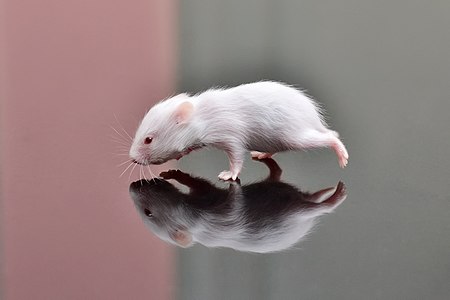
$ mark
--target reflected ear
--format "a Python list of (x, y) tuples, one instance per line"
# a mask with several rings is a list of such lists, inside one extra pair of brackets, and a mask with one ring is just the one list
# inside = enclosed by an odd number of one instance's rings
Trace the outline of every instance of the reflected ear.
[(170, 236), (175, 242), (175, 243), (184, 248), (190, 247), (193, 244), (192, 235), (189, 231), (185, 230), (176, 230), (175, 232), (171, 233), (170, 232)]
[(193, 112), (194, 107), (193, 104), (187, 101), (186, 101), (182, 103), (176, 108), (175, 115), (175, 119), (177, 124), (183, 124), (188, 122)]

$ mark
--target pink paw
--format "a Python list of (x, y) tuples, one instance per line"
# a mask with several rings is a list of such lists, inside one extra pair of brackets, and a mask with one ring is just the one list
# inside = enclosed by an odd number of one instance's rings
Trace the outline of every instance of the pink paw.
[(339, 165), (341, 168), (345, 168), (346, 167), (348, 163), (348, 159), (342, 156), (343, 157), (339, 157)]
[(340, 143), (336, 143), (333, 147), (338, 157), (339, 166), (342, 168), (346, 167), (348, 163), (348, 160), (349, 156), (347, 151), (345, 147), (342, 143), (338, 142)]
[(223, 171), (218, 175), (219, 179), (226, 181), (231, 179), (231, 180), (235, 181), (237, 178), (238, 174), (234, 174), (230, 171)]
[(268, 153), (261, 152), (257, 151), (251, 151), (252, 160), (253, 159), (261, 160), (267, 158), (271, 158), (272, 156), (272, 154)]

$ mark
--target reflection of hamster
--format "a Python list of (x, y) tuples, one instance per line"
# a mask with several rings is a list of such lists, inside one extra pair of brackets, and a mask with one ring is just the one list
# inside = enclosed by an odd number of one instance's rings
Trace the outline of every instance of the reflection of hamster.
[(242, 251), (264, 253), (278, 251), (289, 248), (307, 234), (313, 227), (318, 216), (331, 212), (345, 200), (346, 192), (344, 184), (340, 181), (336, 188), (327, 188), (312, 194), (301, 192), (291, 185), (278, 181), (281, 171), (276, 163), (271, 159), (262, 160), (271, 168), (271, 174), (265, 181), (241, 187), (238, 183), (232, 183), (228, 190), (218, 188), (207, 181), (199, 178), (195, 178), (178, 170), (165, 171), (160, 175), (167, 179), (173, 179), (190, 188), (190, 194), (184, 194), (167, 181), (159, 179), (152, 181), (138, 181), (131, 184), (130, 193), (138, 210), (147, 226), (160, 238), (166, 241), (186, 248), (197, 242), (209, 247), (227, 247)]
[(287, 85), (275, 82), (266, 81), (242, 85), (228, 89), (212, 89), (197, 95), (180, 94), (157, 104), (147, 113), (137, 131), (129, 154), (133, 161), (140, 164), (160, 164), (171, 159), (178, 159), (194, 150), (208, 145), (226, 151), (230, 164), (230, 170), (219, 173), (219, 178), (225, 180), (236, 179), (242, 168), (246, 149), (252, 152), (252, 157), (267, 158), (276, 152), (321, 147), (332, 147), (336, 153), (341, 167), (347, 166), (348, 154), (346, 148), (339, 139), (337, 132), (328, 129), (317, 105), (301, 91)]

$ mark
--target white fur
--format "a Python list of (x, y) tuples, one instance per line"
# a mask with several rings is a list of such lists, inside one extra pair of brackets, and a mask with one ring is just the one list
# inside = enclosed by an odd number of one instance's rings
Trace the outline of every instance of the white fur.
[[(209, 146), (224, 150), (227, 154), (230, 162), (230, 171), (224, 171), (219, 176), (222, 180), (236, 179), (241, 170), (246, 151), (257, 151), (270, 154), (283, 151), (303, 149), (317, 147), (332, 147), (338, 156), (339, 164), (343, 167), (347, 164), (348, 154), (344, 146), (338, 138), (337, 132), (328, 129), (315, 102), (299, 90), (285, 84), (269, 81), (255, 82), (227, 89), (211, 89), (199, 94), (192, 96), (181, 94), (159, 103), (152, 108), (144, 118), (136, 133), (130, 152), (130, 157), (140, 163), (145, 164), (159, 164), (171, 159), (178, 158), (189, 153), (194, 148)], [(186, 102), (192, 104), (193, 110), (185, 121), (179, 123), (176, 117), (176, 113), (181, 104)], [(151, 144), (143, 144), (146, 137), (154, 138)]]

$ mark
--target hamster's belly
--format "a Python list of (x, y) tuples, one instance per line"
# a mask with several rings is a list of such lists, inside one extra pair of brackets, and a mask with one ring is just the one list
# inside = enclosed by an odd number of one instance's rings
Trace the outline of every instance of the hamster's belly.
[(291, 150), (287, 143), (287, 140), (283, 137), (283, 133), (278, 132), (278, 134), (276, 133), (265, 134), (257, 133), (252, 134), (247, 137), (246, 145), (246, 149), (250, 151), (256, 151), (268, 153), (274, 153), (286, 151)]

